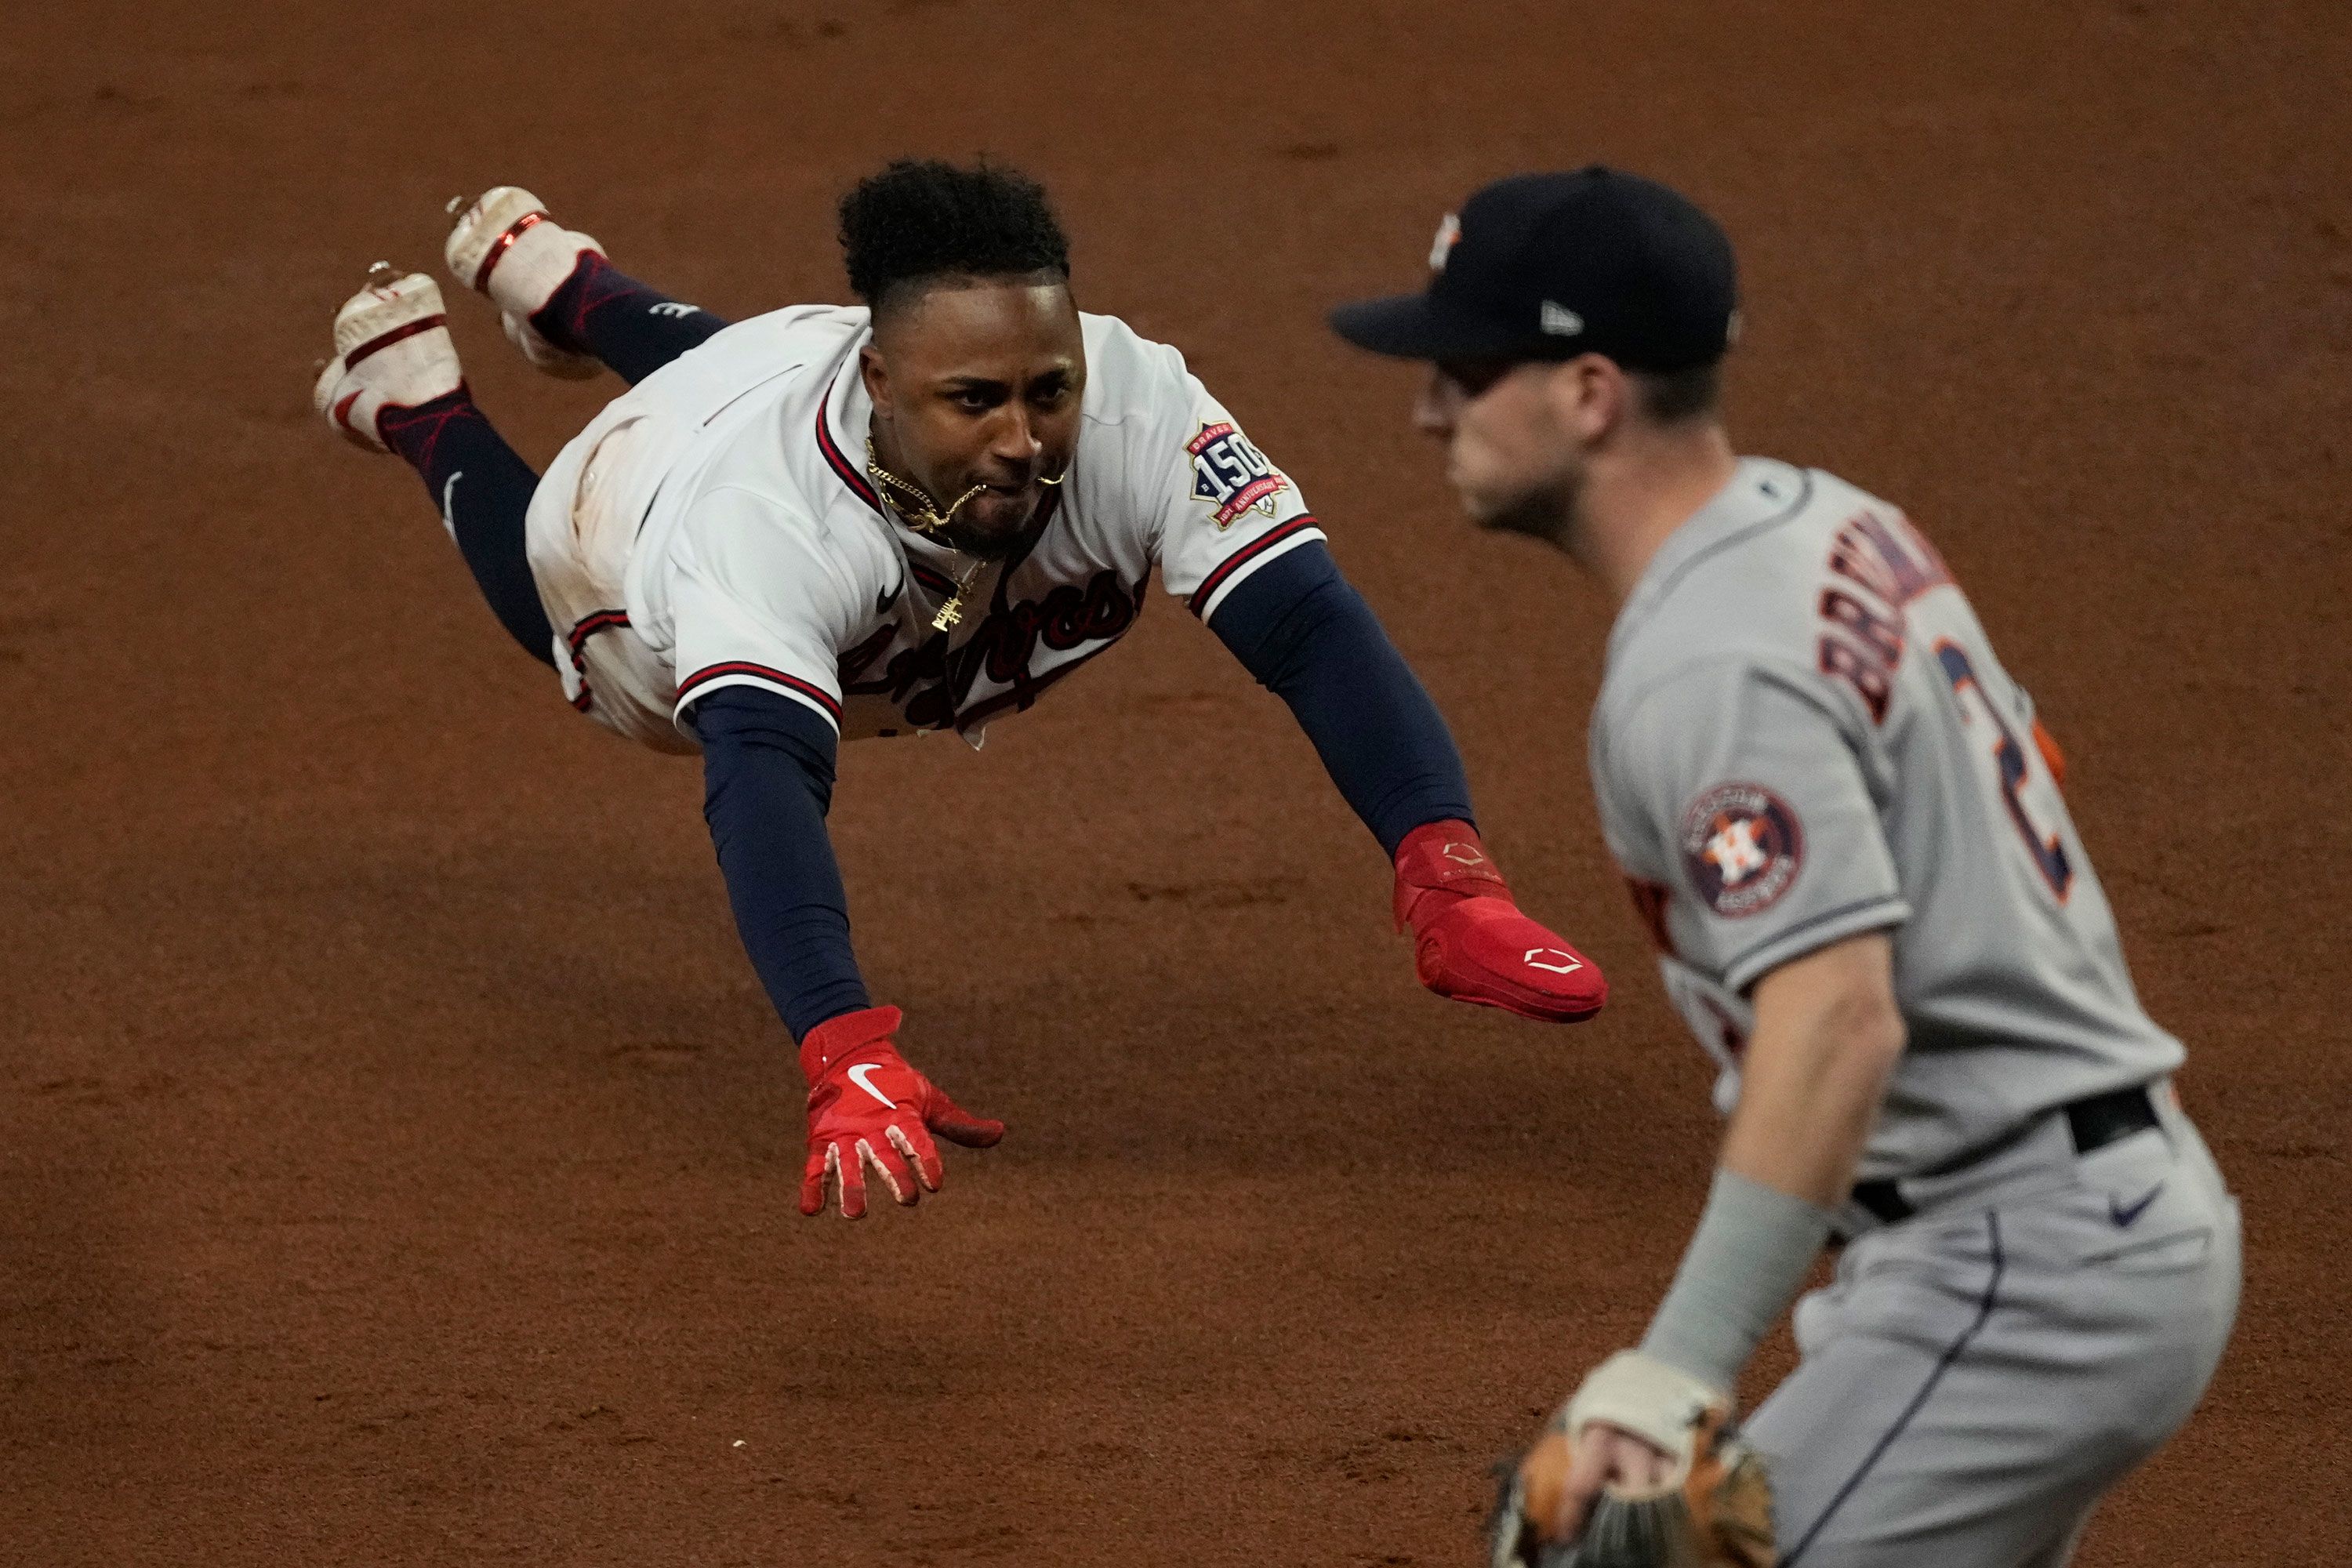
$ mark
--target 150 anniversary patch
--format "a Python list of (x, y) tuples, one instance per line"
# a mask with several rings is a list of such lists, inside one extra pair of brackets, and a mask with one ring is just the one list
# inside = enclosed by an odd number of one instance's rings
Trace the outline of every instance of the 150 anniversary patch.
[(1214, 505), (1213, 519), (1222, 531), (1244, 512), (1255, 509), (1269, 518), (1274, 517), (1276, 496), (1289, 489), (1289, 482), (1233, 423), (1204, 423), (1186, 447), (1192, 458), (1192, 499)]

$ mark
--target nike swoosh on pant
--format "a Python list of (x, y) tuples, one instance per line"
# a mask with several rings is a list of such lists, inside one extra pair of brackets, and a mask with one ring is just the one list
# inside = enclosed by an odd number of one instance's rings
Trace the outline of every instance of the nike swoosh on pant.
[(445, 527), (454, 541), (457, 533), (454, 519), (453, 498), (455, 485), (463, 476), (462, 469), (451, 472), (445, 483), (442, 497), (441, 513)]
[(2128, 1228), (2147, 1208), (2160, 1193), (2165, 1184), (2160, 1181), (2136, 1202), (2128, 1205), (2119, 1205), (2112, 1194), (2110, 1200), (2111, 1217), (2118, 1228)]

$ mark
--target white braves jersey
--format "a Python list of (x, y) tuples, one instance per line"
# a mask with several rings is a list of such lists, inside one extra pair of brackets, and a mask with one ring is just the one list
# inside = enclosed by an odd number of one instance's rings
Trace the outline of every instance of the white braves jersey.
[[(1321, 535), (1296, 486), (1261, 455), (1170, 347), (1144, 340), (1114, 317), (1082, 316), (1087, 367), (1076, 452), (1034, 544), (973, 579), (958, 625), (942, 633), (931, 622), (971, 561), (910, 531), (881, 503), (863, 469), (870, 404), (858, 372), (858, 352), (871, 338), (864, 308), (795, 307), (737, 323), (656, 372), (614, 402), (566, 448), (548, 478), (593, 491), (635, 530), (618, 583), (625, 604), (556, 629), (583, 682), (583, 638), (621, 626), (667, 665), (674, 723), (695, 700), (730, 684), (769, 689), (822, 713), (845, 739), (950, 729), (975, 744), (994, 715), (1028, 708), (1045, 689), (1125, 635), (1141, 608), (1152, 574), (1203, 619), (1257, 567)], [(582, 687), (573, 700), (587, 709), (596, 696)]]
[(1731, 482), (1664, 543), (1619, 615), (1591, 733), (1591, 761), (1604, 832), (1657, 942), (1667, 992), (1722, 1068), (1717, 1102), (1727, 1111), (1737, 1097), (1739, 1054), (1753, 1022), (1748, 989), (1769, 970), (1847, 936), (1880, 929), (1893, 934), (1895, 990), (1909, 1037), (1863, 1161), (1864, 1179), (1922, 1174), (1996, 1142), (2043, 1110), (2168, 1073), (2184, 1054), (2137, 1003), (2108, 904), (2072, 824), (2029, 697), (1996, 660), (1980, 623), (1929, 543), (1894, 508), (1824, 473), (1746, 458)]

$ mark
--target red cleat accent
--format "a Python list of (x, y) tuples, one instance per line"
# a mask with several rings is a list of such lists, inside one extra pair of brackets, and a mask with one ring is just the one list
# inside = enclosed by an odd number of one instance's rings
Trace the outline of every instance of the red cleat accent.
[(530, 212), (519, 218), (493, 241), (478, 269), (471, 285), (477, 291), (487, 293), (488, 281), (498, 264), (521, 235), (546, 218), (545, 212)]

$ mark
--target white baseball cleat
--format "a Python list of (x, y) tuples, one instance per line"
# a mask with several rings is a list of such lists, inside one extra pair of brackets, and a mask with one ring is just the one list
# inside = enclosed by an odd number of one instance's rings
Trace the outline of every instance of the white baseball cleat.
[(368, 284), (341, 306), (333, 320), (335, 355), (321, 371), (314, 388), (313, 405), (338, 431), (359, 445), (379, 451), (390, 450), (378, 427), (378, 417), (384, 409), (413, 407), (459, 389), (464, 376), (445, 318), (442, 297), (436, 282), (423, 272), (396, 277), (389, 265), (379, 261), (370, 270)]
[(532, 327), (530, 321), (572, 275), (583, 252), (605, 253), (595, 238), (555, 225), (540, 198), (519, 186), (494, 186), (460, 211), (461, 197), (449, 205), (457, 222), (445, 245), (445, 258), (452, 276), (462, 284), (488, 296), (499, 310), (505, 334), (535, 367), (556, 376), (584, 380), (603, 368), (595, 357), (559, 348)]

